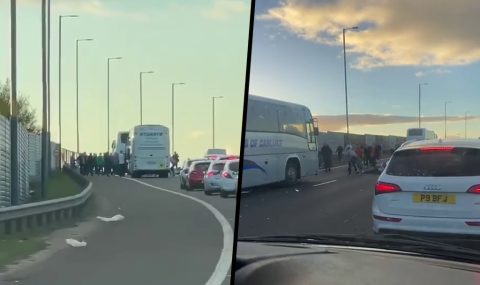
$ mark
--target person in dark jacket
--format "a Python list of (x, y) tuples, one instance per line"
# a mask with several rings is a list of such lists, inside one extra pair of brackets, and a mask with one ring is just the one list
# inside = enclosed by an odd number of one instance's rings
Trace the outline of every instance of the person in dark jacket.
[(104, 176), (105, 174), (108, 178), (109, 177), (112, 171), (112, 160), (109, 154), (107, 152), (103, 154), (104, 166)]
[(336, 150), (337, 156), (338, 161), (341, 161), (343, 157), (343, 152), (344, 150), (342, 146), (340, 145), (339, 145)]
[(332, 153), (333, 153), (331, 149), (328, 145), (329, 144), (324, 144), (321, 149), (322, 156), (324, 163), (325, 170), (326, 172), (330, 172), (331, 171), (332, 159)]

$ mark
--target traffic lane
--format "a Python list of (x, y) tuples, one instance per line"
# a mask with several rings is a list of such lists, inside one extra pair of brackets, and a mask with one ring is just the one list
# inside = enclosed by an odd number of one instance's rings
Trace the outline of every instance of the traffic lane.
[[(230, 196), (227, 198), (220, 197), (218, 194), (213, 194), (210, 196), (204, 194), (203, 189), (196, 189), (188, 191), (184, 189), (180, 189), (180, 179), (178, 175), (177, 176), (166, 178), (159, 178), (152, 176), (146, 176), (135, 180), (137, 180), (158, 187), (168, 190), (184, 194), (201, 200), (211, 205), (217, 209), (225, 218), (229, 223), (233, 231), (235, 226), (235, 222), (236, 200), (234, 195)], [(226, 277), (222, 283), (222, 285), (226, 285), (230, 284), (231, 271), (229, 271)], [(233, 247), (233, 240), (232, 245)]]
[[(373, 188), (379, 175), (367, 174), (350, 176), (333, 172), (323, 176), (309, 177), (293, 187), (284, 187), (276, 185), (255, 188), (247, 193), (242, 193), (239, 212), (239, 236), (252, 236), (323, 233), (338, 234), (372, 234), (371, 205), (373, 194)], [(334, 180), (335, 182), (319, 185), (317, 185)]]
[[(119, 213), (125, 216), (125, 220), (119, 222), (101, 223), (100, 228), (85, 238), (87, 248), (74, 248), (68, 247), (56, 253), (49, 259), (13, 276), (9, 276), (8, 280), (20, 280), (19, 284), (45, 285), (70, 284), (205, 284), (214, 270), (222, 249), (223, 240), (221, 227), (209, 211), (199, 204), (188, 199), (160, 191), (154, 191), (150, 188), (118, 177), (91, 177), (95, 195), (109, 200), (111, 206), (106, 209), (96, 209), (96, 215), (109, 217)], [(184, 269), (189, 270), (186, 275)]]
[(228, 220), (232, 228), (234, 228), (235, 217), (236, 203), (236, 198), (233, 194), (227, 198), (223, 198), (217, 193), (212, 194), (211, 196), (205, 195), (203, 189), (196, 189), (188, 191), (184, 189), (180, 189), (180, 179), (178, 175), (177, 176), (166, 178), (144, 177), (137, 180), (159, 187), (191, 196), (202, 200), (208, 203), (214, 207), (221, 212), (224, 217)]

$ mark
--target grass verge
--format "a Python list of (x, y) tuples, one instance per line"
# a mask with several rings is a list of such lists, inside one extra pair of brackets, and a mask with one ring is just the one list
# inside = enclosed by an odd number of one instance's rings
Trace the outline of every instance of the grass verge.
[(34, 233), (36, 234), (29, 233), (27, 237), (21, 234), (17, 234), (9, 236), (4, 236), (0, 237), (0, 269), (3, 270), (6, 265), (12, 264), (33, 254), (45, 248), (47, 245), (43, 236), (39, 233)]
[(48, 200), (60, 198), (75, 195), (81, 192), (81, 186), (77, 184), (74, 180), (64, 173), (60, 172), (55, 172), (48, 181), (46, 197), (43, 199), (41, 198), (41, 194), (39, 190), (35, 191), (31, 198), (31, 202), (35, 202), (43, 200)]

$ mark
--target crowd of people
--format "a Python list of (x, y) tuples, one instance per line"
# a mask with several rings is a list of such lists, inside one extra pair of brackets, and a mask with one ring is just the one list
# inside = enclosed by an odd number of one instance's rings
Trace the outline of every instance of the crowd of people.
[(76, 161), (80, 168), (80, 174), (85, 175), (104, 175), (108, 176), (113, 175), (113, 166), (114, 168), (113, 158), (110, 154), (106, 153), (100, 154), (96, 154), (90, 153), (88, 156), (86, 153), (82, 153), (76, 158), (72, 156), (71, 159), (71, 165), (74, 166)]
[[(369, 166), (376, 167), (377, 162), (380, 158), (382, 153), (382, 147), (380, 144), (370, 145), (361, 144), (354, 148), (352, 145), (347, 145), (344, 149), (342, 146), (338, 146), (335, 151), (336, 153), (338, 162), (342, 161), (344, 156), (345, 156), (348, 162), (348, 172), (351, 176), (353, 169), (357, 174), (362, 173), (364, 168)], [(331, 171), (333, 156), (333, 152), (329, 145), (325, 143), (320, 149), (318, 153), (319, 163), (319, 167), (324, 169), (326, 173)]]

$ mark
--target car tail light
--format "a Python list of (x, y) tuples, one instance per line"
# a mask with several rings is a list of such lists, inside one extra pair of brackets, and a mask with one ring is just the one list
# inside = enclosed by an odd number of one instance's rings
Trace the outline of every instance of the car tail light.
[(475, 185), (471, 187), (467, 190), (468, 193), (479, 194), (480, 194), (480, 184), (476, 184), (478, 185)]
[(478, 221), (466, 221), (465, 223), (470, 226), (480, 226), (480, 222)]
[(225, 178), (232, 179), (233, 178), (228, 171), (224, 171), (222, 174), (223, 177)]
[(399, 222), (403, 219), (399, 218), (387, 217), (375, 215), (373, 215), (373, 218), (379, 220), (391, 222)]
[(214, 176), (214, 172), (212, 171), (211, 171), (207, 173), (207, 177), (211, 177)]
[(377, 183), (375, 186), (375, 195), (377, 195), (387, 193), (397, 192), (401, 191), (401, 189), (398, 185), (394, 184), (381, 182), (377, 182)]
[(420, 148), (420, 151), (423, 152), (450, 152), (454, 149), (453, 148), (452, 146), (435, 146), (433, 147), (424, 147)]

